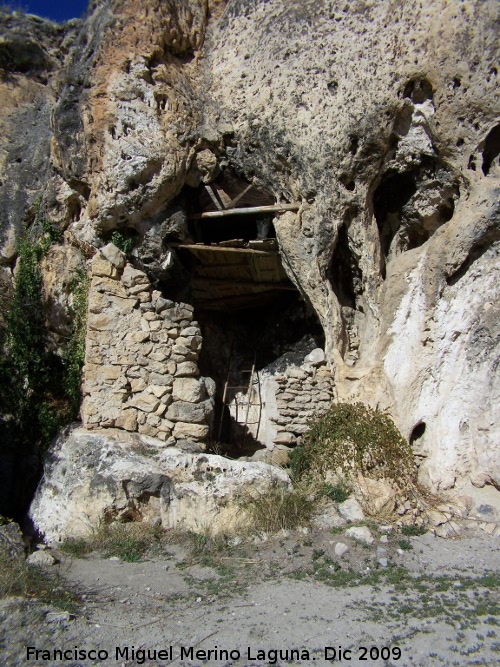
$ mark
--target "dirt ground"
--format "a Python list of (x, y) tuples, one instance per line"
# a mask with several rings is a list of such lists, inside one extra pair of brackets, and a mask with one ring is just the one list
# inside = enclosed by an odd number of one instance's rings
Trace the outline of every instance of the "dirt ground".
[[(206, 665), (210, 667), (268, 665), (352, 665), (431, 666), (436, 665), (493, 667), (500, 664), (500, 540), (476, 529), (465, 530), (461, 538), (444, 540), (429, 534), (409, 538), (381, 526), (371, 529), (375, 539), (371, 545), (358, 543), (338, 531), (299, 531), (224, 546), (189, 542), (171, 543), (159, 555), (137, 562), (124, 562), (117, 558), (104, 559), (94, 553), (81, 560), (61, 554), (60, 575), (78, 592), (80, 601), (72, 614), (16, 597), (0, 602), (0, 665), (129, 666)], [(334, 550), (339, 541), (350, 548), (340, 557)]]

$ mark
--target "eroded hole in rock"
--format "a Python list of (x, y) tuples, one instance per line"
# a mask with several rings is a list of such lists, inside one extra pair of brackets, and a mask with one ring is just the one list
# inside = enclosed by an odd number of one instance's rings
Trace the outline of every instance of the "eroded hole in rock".
[(426, 426), (425, 422), (419, 422), (413, 429), (410, 438), (410, 444), (413, 446), (416, 442), (422, 438), (426, 430)]
[(404, 88), (403, 96), (412, 100), (413, 104), (420, 104), (428, 100), (433, 100), (433, 90), (432, 86), (428, 80), (424, 78), (416, 78), (409, 81)]
[(496, 125), (487, 135), (484, 143), (482, 169), (483, 173), (485, 176), (489, 175), (492, 168), (500, 166), (500, 160), (498, 159), (500, 154), (500, 125)]
[(410, 172), (405, 173), (389, 172), (383, 177), (381, 182), (375, 191), (373, 199), (375, 216), (379, 229), (382, 248), (384, 255), (388, 255), (391, 243), (400, 225), (400, 212), (403, 207), (411, 198), (417, 190), (415, 176)]
[(425, 449), (425, 445), (424, 438), (426, 431), (426, 426), (425, 422), (421, 421), (415, 425), (412, 431), (409, 439), (409, 443), (412, 449), (417, 465), (421, 465), (427, 456)]
[(439, 227), (447, 222), (453, 217), (456, 201), (459, 197), (459, 189), (457, 181), (444, 165), (434, 158), (424, 157), (419, 165), (410, 171), (400, 172), (391, 169), (384, 174), (374, 193), (373, 200), (374, 213), (379, 230), (381, 247), (385, 263), (402, 252), (419, 247), (431, 237)]
[(356, 309), (359, 298), (363, 292), (362, 285), (362, 276), (358, 261), (349, 244), (348, 233), (345, 225), (339, 229), (338, 239), (328, 274), (328, 278), (337, 297), (341, 306)]

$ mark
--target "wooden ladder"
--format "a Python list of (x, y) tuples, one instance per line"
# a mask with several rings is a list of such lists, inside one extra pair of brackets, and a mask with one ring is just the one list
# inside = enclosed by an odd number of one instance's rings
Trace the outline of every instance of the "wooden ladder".
[[(232, 341), (228, 362), (226, 380), (224, 386), (221, 415), (219, 424), (218, 439), (220, 440), (225, 412), (229, 407), (232, 400), (234, 400), (236, 405), (236, 422), (242, 426), (243, 430), (240, 446), (243, 447), (248, 433), (248, 426), (252, 424), (257, 424), (257, 434), (260, 427), (261, 413), (261, 394), (259, 373), (256, 369), (256, 364), (257, 352), (254, 350), (252, 365), (250, 369), (245, 369), (235, 368), (233, 363), (236, 356), (234, 353), (234, 338)], [(238, 419), (238, 412), (239, 406), (237, 393), (231, 400), (228, 400), (228, 390), (247, 390), (247, 397), (244, 414), (244, 421), (240, 422)], [(237, 374), (249, 374), (249, 379), (248, 384), (231, 384), (232, 376)], [(258, 406), (258, 420), (253, 422), (249, 422), (249, 414), (251, 406)], [(255, 404), (251, 402), (253, 393), (254, 383), (257, 387), (257, 392), (258, 400)]]

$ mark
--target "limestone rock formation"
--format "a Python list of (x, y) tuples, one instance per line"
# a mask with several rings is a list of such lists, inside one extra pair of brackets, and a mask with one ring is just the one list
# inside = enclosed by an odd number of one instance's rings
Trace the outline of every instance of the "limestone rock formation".
[(246, 492), (264, 493), (271, 483), (285, 487), (290, 483), (286, 473), (267, 464), (234, 461), (215, 455), (187, 453), (175, 448), (164, 449), (159, 455), (154, 453), (162, 444), (161, 440), (116, 429), (92, 430), (78, 428), (61, 436), (49, 453), (43, 478), (31, 507), (30, 515), (35, 525), (49, 541), (85, 536), (104, 522), (115, 520), (139, 520), (150, 521), (160, 519), (165, 528), (181, 527), (188, 530), (221, 532), (228, 531), (237, 524), (241, 508), (239, 500)]
[[(29, 16), (0, 12), (0, 89), (2, 93), (0, 164), (0, 283), (8, 295), (16, 260), (16, 242), (24, 223), (33, 223), (38, 195), (44, 214), (64, 231), (64, 240), (46, 259), (47, 327), (60, 354), (71, 313), (71, 298), (55, 278), (65, 261), (93, 272), (83, 413), (86, 424), (141, 431), (195, 443), (210, 437), (210, 400), (223, 401), (222, 370), (214, 390), (203, 367), (225, 364), (221, 348), (228, 347), (228, 300), (215, 313), (213, 301), (196, 302), (193, 276), (201, 269), (197, 255), (183, 253), (182, 245), (217, 244), (218, 222), (204, 228), (198, 215), (204, 198), (221, 208), (235, 201), (219, 188), (221, 179), (242, 184), (239, 191), (258, 192), (259, 204), (277, 203), (289, 207), (265, 220), (255, 217), (253, 238), (243, 222), (221, 242), (237, 250), (278, 246), (282, 264), (292, 284), (279, 284), (285, 293), (295, 287), (321, 324), (322, 336), (306, 351), (325, 350), (298, 364), (305, 376), (269, 374), (265, 408), (283, 410), (265, 438), (266, 446), (294, 444), (306, 420), (307, 405), (335, 400), (362, 401), (389, 411), (414, 448), (421, 482), (432, 490), (481, 497), (497, 505), (500, 485), (500, 434), (498, 429), (499, 275), (500, 95), (498, 85), (498, 4), (495, 0), (378, 2), (371, 0), (304, 2), (297, 0), (94, 0), (86, 18), (60, 27)], [(134, 247), (124, 268), (102, 253), (116, 231)], [(108, 307), (127, 320), (129, 351), (108, 328)], [(221, 289), (225, 279), (202, 268), (211, 290)], [(145, 363), (107, 363), (122, 354), (147, 358)], [(285, 352), (267, 345), (266, 367)], [(211, 357), (197, 358), (202, 333)], [(94, 385), (93, 373), (107, 373), (104, 384)], [(267, 342), (279, 325), (279, 308), (272, 328), (270, 324)]]

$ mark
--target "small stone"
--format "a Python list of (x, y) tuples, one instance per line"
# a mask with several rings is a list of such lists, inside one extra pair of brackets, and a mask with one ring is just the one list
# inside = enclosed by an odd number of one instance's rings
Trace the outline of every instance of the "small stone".
[(149, 279), (145, 273), (134, 268), (129, 264), (127, 264), (124, 269), (121, 280), (125, 287), (130, 288), (140, 284), (145, 285), (149, 285)]
[(118, 269), (122, 269), (125, 265), (126, 261), (126, 257), (124, 253), (117, 248), (113, 243), (108, 243), (107, 245), (100, 249), (100, 252), (105, 259), (109, 261), (112, 265)]
[(118, 278), (118, 272), (116, 268), (99, 253), (97, 253), (94, 257), (91, 262), (91, 267), (92, 275), (101, 277)]
[(146, 383), (144, 379), (142, 378), (135, 378), (137, 379), (132, 379), (130, 382), (132, 392), (135, 393), (140, 392), (146, 389)]
[(149, 391), (154, 394), (157, 398), (161, 398), (170, 391), (170, 387), (169, 386), (161, 385), (150, 385), (149, 387)]
[(41, 551), (36, 551), (29, 556), (26, 560), (26, 564), (33, 566), (46, 567), (50, 567), (60, 562), (49, 551), (45, 550)]
[(156, 397), (151, 394), (147, 393), (139, 393), (141, 394), (134, 395), (127, 405), (137, 408), (144, 412), (153, 412), (157, 409), (159, 405), (159, 401)]
[(176, 400), (185, 401), (191, 403), (197, 403), (204, 398), (204, 384), (200, 380), (193, 378), (175, 378), (173, 385), (173, 399)]
[(381, 566), (381, 567), (386, 568), (388, 565), (388, 559), (386, 558), (380, 558), (379, 557), (378, 562)]
[(387, 535), (382, 535), (380, 538), (380, 542), (383, 543), (388, 543), (388, 539)]
[(75, 619), (75, 615), (71, 614), (68, 612), (63, 611), (61, 612), (48, 612), (45, 617), (46, 622), (51, 624), (56, 623), (67, 623)]
[(205, 438), (208, 434), (209, 430), (209, 426), (201, 424), (194, 424), (181, 422), (177, 422), (174, 427), (173, 432), (174, 437), (179, 438), (188, 438), (201, 439)]
[(325, 353), (321, 348), (317, 348), (312, 350), (309, 354), (305, 356), (304, 361), (305, 363), (310, 365), (314, 367), (320, 366), (326, 363)]
[(349, 549), (349, 547), (346, 543), (338, 542), (335, 546), (335, 550), (334, 548), (335, 553), (338, 557), (342, 557)]
[(354, 497), (350, 497), (345, 501), (343, 503), (339, 504), (338, 508), (340, 513), (346, 521), (361, 521), (365, 520), (365, 516), (360, 504)]
[(368, 544), (372, 544), (374, 540), (370, 530), (365, 526), (359, 527), (352, 527), (346, 530), (346, 535), (358, 541)]
[(185, 361), (177, 364), (176, 377), (199, 377), (199, 371), (196, 363), (189, 361)]
[(170, 308), (174, 306), (174, 303), (170, 300), (166, 299), (162, 297), (158, 297), (155, 303), (155, 308), (157, 313), (163, 312), (165, 309)]

